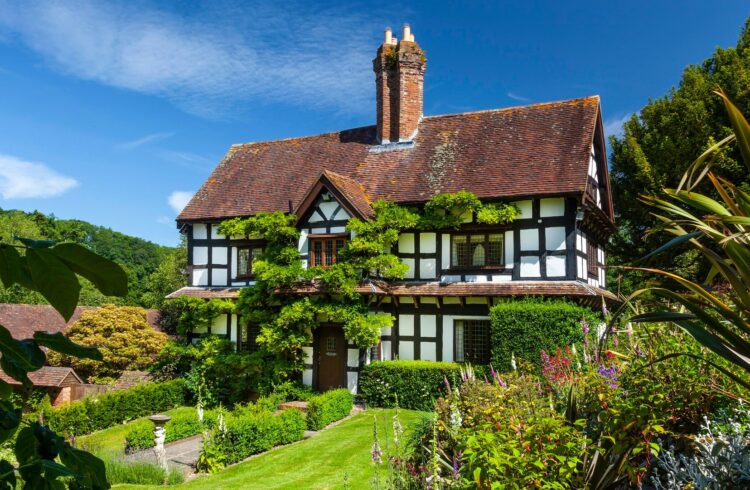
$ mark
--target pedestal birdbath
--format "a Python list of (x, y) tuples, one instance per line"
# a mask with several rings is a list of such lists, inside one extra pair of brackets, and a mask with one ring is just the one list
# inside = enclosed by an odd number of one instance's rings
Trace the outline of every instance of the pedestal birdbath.
[(165, 446), (164, 445), (166, 434), (165, 425), (172, 417), (162, 414), (159, 414), (148, 417), (154, 424), (155, 428), (154, 427), (155, 446), (154, 450), (157, 458), (158, 464), (166, 471), (168, 470)]

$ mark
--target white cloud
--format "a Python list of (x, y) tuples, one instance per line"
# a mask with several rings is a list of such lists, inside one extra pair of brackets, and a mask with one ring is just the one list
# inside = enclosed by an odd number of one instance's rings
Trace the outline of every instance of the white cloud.
[(343, 112), (358, 113), (369, 111), (373, 95), (371, 65), (381, 26), (385, 24), (377, 13), (360, 14), (352, 7), (329, 8), (303, 3), (276, 5), (270, 2), (235, 6), (224, 3), (204, 3), (198, 12), (181, 16), (136, 2), (116, 5), (85, 0), (80, 2), (40, 2), (36, 1), (5, 3), (0, 11), (0, 40), (18, 39), (35, 51), (55, 69), (80, 78), (169, 99), (177, 106), (189, 112), (211, 117), (248, 111), (252, 102), (283, 102), (318, 108), (333, 108)]
[(179, 214), (188, 203), (193, 196), (193, 192), (183, 191), (174, 191), (169, 195), (168, 200), (169, 204), (175, 212)]
[(176, 133), (173, 132), (161, 132), (147, 135), (138, 139), (118, 144), (116, 148), (120, 150), (131, 150), (139, 147), (145, 145), (153, 143), (164, 140), (171, 137)]
[(624, 123), (628, 121), (632, 117), (633, 113), (628, 113), (621, 117), (616, 117), (608, 120), (604, 122), (604, 133), (607, 138), (613, 135), (619, 138), (623, 135), (623, 127)]
[(522, 96), (513, 92), (507, 92), (506, 95), (510, 98), (516, 101), (523, 102), (531, 102), (532, 99), (524, 96)]
[(79, 184), (75, 179), (62, 175), (41, 163), (31, 162), (7, 155), (0, 155), (0, 195), (4, 199), (33, 198), (46, 198), (58, 196)]

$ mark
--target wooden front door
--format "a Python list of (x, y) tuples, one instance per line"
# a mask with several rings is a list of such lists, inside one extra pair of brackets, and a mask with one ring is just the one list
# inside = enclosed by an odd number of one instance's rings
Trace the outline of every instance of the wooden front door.
[(342, 326), (327, 326), (321, 326), (316, 329), (315, 356), (315, 365), (317, 377), (316, 388), (321, 391), (346, 386), (346, 368), (347, 348)]

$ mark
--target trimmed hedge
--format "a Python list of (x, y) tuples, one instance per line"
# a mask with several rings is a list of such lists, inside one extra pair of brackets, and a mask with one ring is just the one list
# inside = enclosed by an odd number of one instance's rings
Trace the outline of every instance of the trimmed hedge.
[(175, 408), (186, 404), (186, 392), (185, 383), (181, 378), (162, 383), (151, 383), (143, 384), (124, 390), (107, 392), (95, 397), (88, 397), (65, 406), (45, 409), (44, 416), (46, 423), (56, 432), (79, 436), (110, 427), (141, 417)]
[(247, 413), (227, 417), (224, 431), (215, 431), (212, 441), (213, 449), (217, 449), (225, 457), (224, 464), (231, 464), (241, 461), (252, 455), (266, 451), (278, 445), (291, 443), (302, 439), (306, 428), (305, 416), (300, 410), (292, 409), (273, 414), (269, 412)]
[(590, 309), (565, 300), (545, 300), (534, 298), (508, 300), (490, 308), (491, 330), (492, 360), (494, 367), (500, 371), (509, 371), (511, 367), (511, 356), (533, 363), (537, 367), (541, 366), (540, 351), (554, 352), (558, 347), (563, 348), (574, 343), (580, 344), (583, 340), (582, 319), (586, 319), (595, 337), (596, 327), (601, 321), (601, 316)]
[[(205, 428), (214, 428), (217, 424), (217, 420), (218, 410), (208, 410), (204, 412), (203, 424), (198, 419), (197, 410), (190, 413), (181, 414), (173, 416), (165, 425), (166, 434), (165, 443), (172, 442), (199, 434)], [(152, 422), (148, 420), (141, 420), (133, 423), (125, 438), (125, 452), (129, 453), (154, 447), (154, 426)]]
[(341, 389), (331, 390), (319, 395), (311, 397), (308, 401), (307, 422), (307, 428), (310, 430), (320, 430), (332, 422), (342, 419), (349, 415), (353, 407), (354, 397), (345, 387)]
[(460, 365), (456, 363), (425, 361), (416, 361), (396, 360), (375, 362), (363, 367), (359, 375), (359, 392), (368, 405), (382, 407), (393, 407), (397, 404), (403, 408), (418, 410), (430, 411), (434, 409), (435, 400), (445, 394), (446, 390), (444, 381), (447, 377), (452, 385), (460, 379)]

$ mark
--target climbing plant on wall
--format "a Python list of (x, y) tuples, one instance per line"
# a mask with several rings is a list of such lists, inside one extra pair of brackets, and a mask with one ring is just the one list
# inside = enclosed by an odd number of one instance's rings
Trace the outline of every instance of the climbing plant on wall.
[[(408, 208), (383, 200), (373, 202), (374, 216), (368, 219), (350, 218), (346, 228), (354, 237), (345, 245), (338, 261), (327, 268), (318, 267), (304, 268), (297, 247), (300, 234), (296, 227), (296, 216), (278, 212), (263, 212), (249, 218), (237, 218), (225, 221), (219, 227), (219, 233), (228, 236), (239, 236), (263, 240), (265, 244), (263, 251), (253, 262), (256, 285), (242, 290), (236, 308), (241, 322), (261, 324), (261, 332), (257, 339), (259, 344), (285, 361), (282, 375), (298, 372), (304, 365), (303, 347), (312, 343), (312, 331), (322, 322), (342, 323), (346, 338), (362, 349), (378, 344), (381, 329), (392, 326), (394, 319), (390, 314), (377, 314), (372, 312), (364, 295), (357, 294), (357, 289), (363, 282), (401, 280), (409, 269), (393, 252), (401, 230), (434, 230), (459, 227), (467, 213), (475, 213), (479, 222), (489, 224), (507, 224), (518, 216), (517, 207), (507, 204), (483, 204), (473, 193), (461, 191), (454, 194), (441, 194), (431, 199), (422, 210)], [(300, 288), (305, 291), (313, 290), (315, 294), (300, 294)]]

